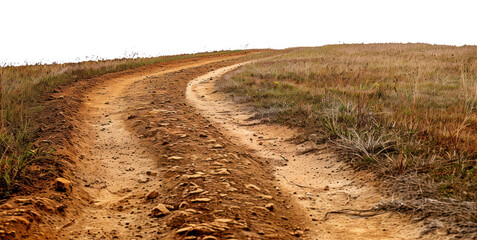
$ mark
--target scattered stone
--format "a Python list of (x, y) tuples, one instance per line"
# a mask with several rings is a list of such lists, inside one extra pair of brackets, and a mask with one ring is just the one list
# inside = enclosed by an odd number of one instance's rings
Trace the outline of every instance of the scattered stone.
[(204, 174), (205, 173), (198, 172), (194, 174), (184, 174), (183, 177), (189, 179), (195, 179), (205, 177)]
[(324, 187), (324, 191), (329, 191), (329, 186), (328, 185)]
[(139, 180), (138, 178), (138, 183), (147, 183), (149, 180), (149, 178), (140, 178)]
[(190, 231), (194, 228), (190, 227), (185, 227), (183, 228), (179, 229), (175, 232), (178, 234), (182, 234)]
[(190, 192), (189, 195), (198, 194), (204, 192), (204, 190), (200, 188), (199, 188), (195, 190)]
[(136, 117), (135, 115), (130, 115), (126, 118), (129, 120), (132, 119)]
[(67, 207), (67, 205), (65, 204), (60, 204), (56, 206), (56, 209), (61, 212), (63, 212)]
[(146, 195), (146, 199), (149, 200), (157, 198), (159, 196), (159, 192), (158, 192), (155, 190), (152, 191)]
[(167, 215), (171, 213), (164, 204), (158, 204), (157, 206), (152, 209), (151, 214), (152, 217), (162, 217)]
[(304, 231), (298, 230), (295, 231), (290, 234), (296, 237), (300, 237), (304, 235)]
[(212, 147), (215, 149), (219, 149), (223, 148), (223, 145), (219, 144), (216, 144)]
[(55, 190), (61, 192), (65, 192), (71, 189), (71, 181), (68, 180), (64, 178), (59, 177), (61, 178), (55, 178), (54, 186)]
[(6, 203), (2, 205), (0, 205), (0, 209), (4, 210), (8, 210), (13, 209), (15, 208), (10, 204)]
[(187, 209), (184, 211), (192, 213), (196, 213), (198, 212), (194, 209), (189, 209), (191, 208)]
[(211, 199), (209, 198), (196, 198), (198, 199), (194, 199), (190, 202), (195, 203), (206, 203), (211, 201)]
[(181, 170), (181, 167), (179, 166), (175, 166), (171, 167), (166, 171), (171, 172), (177, 172)]
[(199, 137), (203, 138), (207, 138), (209, 136), (203, 133), (201, 133), (200, 135), (199, 133)]
[(264, 207), (271, 211), (275, 210), (274, 209), (274, 204), (273, 203), (269, 203)]
[(148, 171), (147, 170), (146, 175), (151, 176), (156, 176), (157, 174), (157, 172), (152, 171)]
[(248, 184), (244, 186), (248, 189), (256, 189), (254, 190), (260, 191), (261, 189), (257, 186), (253, 184)]
[(259, 210), (264, 212), (268, 212), (270, 210), (264, 207), (254, 206), (253, 209)]
[(180, 203), (178, 208), (181, 209), (185, 208), (190, 205), (186, 202), (184, 201)]
[(17, 199), (13, 202), (20, 204), (21, 205), (29, 205), (33, 203), (33, 200), (31, 199)]
[(259, 195), (259, 198), (261, 198), (265, 200), (271, 200), (274, 198), (272, 196), (268, 195)]
[(183, 159), (183, 157), (177, 156), (172, 156), (167, 159), (169, 160), (179, 160)]
[(230, 223), (234, 221), (233, 219), (227, 219), (223, 218), (225, 219), (217, 219), (213, 220), (216, 222), (223, 223)]
[(230, 175), (230, 173), (227, 168), (219, 168), (221, 169), (217, 169), (212, 172), (213, 175)]
[(201, 239), (203, 240), (217, 240), (217, 238), (213, 236), (205, 236), (205, 237)]

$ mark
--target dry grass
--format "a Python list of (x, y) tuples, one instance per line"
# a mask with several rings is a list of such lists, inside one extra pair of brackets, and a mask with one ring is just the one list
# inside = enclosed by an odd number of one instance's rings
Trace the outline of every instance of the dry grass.
[(370, 169), (387, 181), (389, 186), (400, 186), (395, 192), (408, 199), (436, 198), (475, 202), (477, 197), (477, 47), (436, 46), (424, 44), (359, 44), (355, 45), (338, 45), (313, 48), (300, 48), (276, 57), (248, 65), (224, 76), (219, 83), (220, 89), (233, 93), (236, 98), (252, 104), (257, 111), (257, 117), (269, 117), (276, 122), (305, 128), (305, 135), (312, 139), (330, 142), (340, 154), (347, 157), (356, 167)]
[(8, 66), (0, 67), (0, 198), (6, 196), (17, 188), (25, 178), (24, 171), (33, 161), (46, 161), (45, 158), (48, 154), (47, 149), (33, 149), (31, 142), (35, 131), (35, 120), (31, 118), (36, 113), (41, 112), (41, 106), (39, 100), (58, 86), (108, 73), (116, 72), (156, 63), (205, 56), (209, 56), (239, 52), (241, 51), (224, 51), (215, 52), (146, 58), (139, 58), (133, 59), (127, 58), (111, 60), (93, 61), (76, 63), (44, 65), (40, 64), (25, 66)]

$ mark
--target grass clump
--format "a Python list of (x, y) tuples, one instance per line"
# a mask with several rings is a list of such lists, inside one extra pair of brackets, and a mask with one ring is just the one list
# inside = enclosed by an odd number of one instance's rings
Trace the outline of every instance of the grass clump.
[(353, 45), (334, 45), (312, 48), (299, 48), (279, 56), (250, 64), (223, 76), (218, 85), (220, 89), (234, 94), (235, 98), (254, 105), (258, 117), (267, 117), (278, 123), (301, 127), (310, 139), (330, 143), (342, 156), (346, 156), (357, 168), (370, 169), (382, 178), (396, 180), (389, 185), (402, 186), (400, 195), (407, 199), (428, 198), (450, 198), (462, 201), (477, 202), (477, 47), (466, 46), (458, 47), (421, 44), (357, 44)]
[(97, 76), (108, 73), (117, 72), (146, 65), (170, 61), (210, 56), (244, 52), (239, 50), (237, 51), (225, 51), (145, 58), (127, 58), (111, 60), (90, 61), (77, 63), (53, 64), (39, 64), (23, 66), (8, 66), (0, 67), (0, 198), (7, 196), (23, 185), (33, 181), (35, 177), (27, 175), (27, 169), (32, 163), (40, 161), (48, 162), (48, 155), (50, 151), (48, 147), (34, 148), (32, 144), (37, 123), (32, 117), (41, 110), (40, 99), (50, 93), (57, 87), (61, 85), (66, 85), (72, 82)]

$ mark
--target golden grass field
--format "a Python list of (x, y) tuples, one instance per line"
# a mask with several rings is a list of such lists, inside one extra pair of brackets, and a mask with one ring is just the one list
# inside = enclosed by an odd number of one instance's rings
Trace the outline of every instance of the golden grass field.
[(219, 88), (234, 95), (235, 100), (253, 105), (259, 118), (267, 117), (276, 122), (304, 128), (304, 137), (320, 142), (326, 142), (332, 145), (340, 155), (351, 161), (355, 167), (368, 169), (375, 172), (387, 182), (390, 187), (410, 198), (447, 198), (476, 202), (477, 195), (477, 47), (469, 46), (460, 47), (419, 44), (353, 44), (349, 45), (334, 45), (311, 48), (299, 48), (275, 57), (250, 64), (224, 76), (219, 83)]

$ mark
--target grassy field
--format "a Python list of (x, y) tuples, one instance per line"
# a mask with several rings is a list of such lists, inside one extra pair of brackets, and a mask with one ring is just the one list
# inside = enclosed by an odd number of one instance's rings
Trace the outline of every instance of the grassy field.
[(396, 194), (406, 199), (452, 199), (475, 202), (477, 198), (477, 47), (468, 46), (460, 47), (419, 44), (358, 44), (354, 45), (334, 45), (312, 48), (299, 48), (276, 57), (253, 63), (223, 76), (217, 85), (220, 89), (233, 94), (236, 101), (248, 103), (254, 107), (258, 118), (269, 118), (275, 122), (304, 128), (304, 138), (320, 142), (327, 142), (358, 169), (364, 168), (376, 172)]
[(58, 86), (108, 73), (117, 72), (155, 63), (200, 57), (243, 52), (241, 51), (222, 51), (215, 52), (147, 58), (106, 60), (100, 61), (92, 61), (76, 63), (43, 65), (39, 64), (27, 66), (10, 66), (0, 67), (0, 198), (7, 196), (13, 190), (19, 186), (25, 178), (25, 169), (33, 162), (47, 158), (48, 150), (34, 149), (31, 143), (34, 135), (36, 123), (32, 116), (42, 110), (39, 102), (45, 95), (50, 93)]

